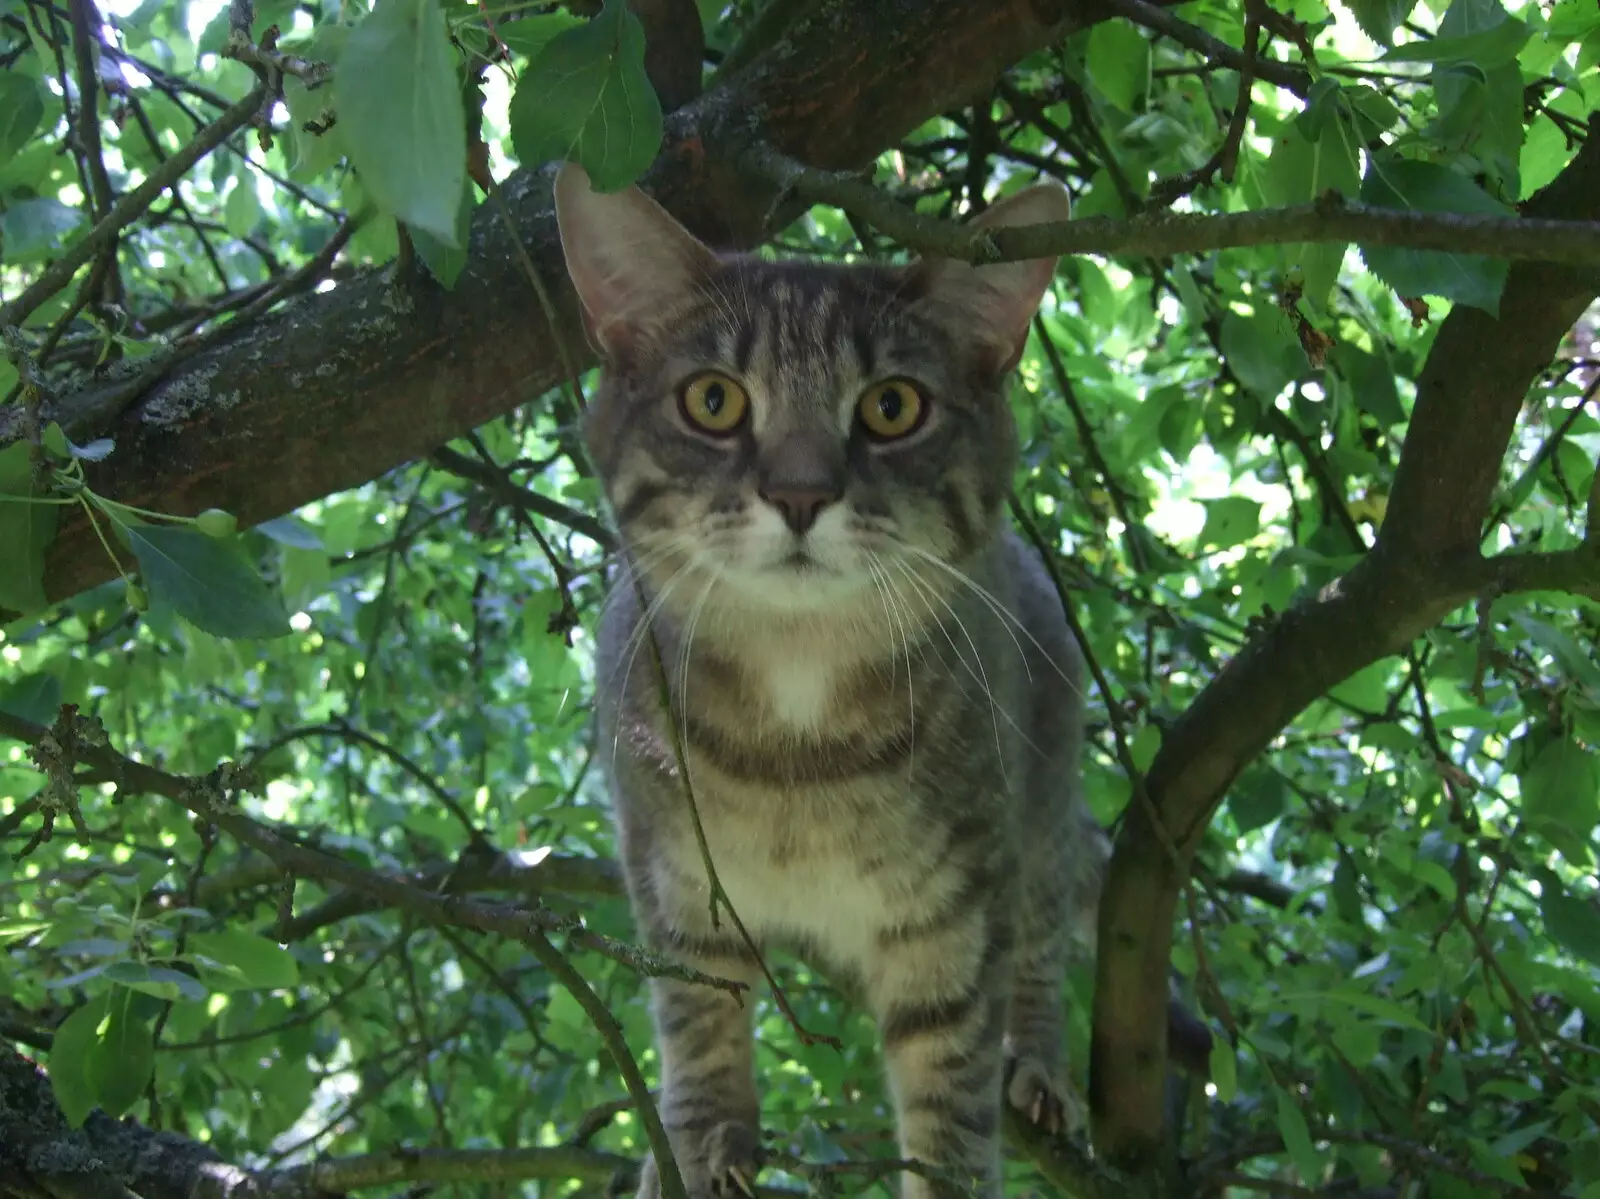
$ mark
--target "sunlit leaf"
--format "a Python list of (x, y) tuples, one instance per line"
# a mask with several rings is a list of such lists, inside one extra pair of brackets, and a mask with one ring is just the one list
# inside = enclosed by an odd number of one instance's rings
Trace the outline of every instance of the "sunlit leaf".
[(659, 102), (644, 70), (644, 33), (639, 21), (622, 0), (607, 0), (602, 12), (583, 26), (569, 29), (551, 39), (524, 71), (510, 105), (511, 134), (518, 158), (528, 167), (563, 158), (584, 166), (596, 191), (618, 191), (641, 175), (655, 157), (663, 136), (663, 118)]
[[(1361, 253), (1369, 268), (1403, 296), (1436, 295), (1496, 313), (1509, 264), (1502, 260), (1475, 255), (1403, 249), (1383, 246), (1361, 246)], [(1431, 163), (1391, 157), (1373, 157), (1361, 190), (1361, 200), (1380, 207), (1497, 216), (1507, 216), (1509, 211), (1470, 180), (1448, 168)]]
[(206, 972), (206, 980), (215, 990), (226, 991), (242, 989), (292, 987), (299, 978), (297, 962), (287, 950), (263, 937), (241, 930), (231, 930), (221, 932), (192, 934), (189, 945)]
[(338, 59), (334, 85), (339, 125), (346, 146), (369, 194), (383, 212), (429, 233), (448, 245), (457, 245), (457, 216), (466, 176), (465, 116), (455, 75), (454, 58), (438, 0), (378, 0), (371, 12), (349, 33)]
[(290, 631), (282, 605), (251, 566), (231, 545), (184, 527), (152, 524), (122, 526), (154, 602), (165, 604), (206, 631), (225, 638), (271, 638)]

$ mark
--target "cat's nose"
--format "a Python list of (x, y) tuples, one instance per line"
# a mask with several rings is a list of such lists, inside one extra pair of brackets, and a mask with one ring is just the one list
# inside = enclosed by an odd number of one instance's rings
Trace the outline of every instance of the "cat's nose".
[(796, 535), (803, 535), (813, 526), (823, 510), (841, 497), (838, 490), (820, 486), (778, 486), (759, 490), (761, 498), (776, 509)]

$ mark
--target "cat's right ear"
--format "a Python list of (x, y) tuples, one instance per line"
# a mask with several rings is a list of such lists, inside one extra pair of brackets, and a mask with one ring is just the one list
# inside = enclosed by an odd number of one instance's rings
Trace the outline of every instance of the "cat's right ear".
[(555, 179), (554, 194), (559, 230), (568, 271), (580, 299), (590, 340), (602, 355), (611, 355), (651, 331), (715, 265), (715, 255), (678, 223), (668, 212), (634, 186), (612, 193), (595, 192), (584, 169), (569, 162), (561, 167)]

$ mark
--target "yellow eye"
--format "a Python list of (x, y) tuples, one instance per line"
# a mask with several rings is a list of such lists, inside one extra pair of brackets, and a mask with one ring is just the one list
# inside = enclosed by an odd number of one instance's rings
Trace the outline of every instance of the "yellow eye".
[(864, 393), (858, 405), (859, 417), (867, 432), (876, 439), (891, 440), (905, 437), (919, 428), (926, 414), (927, 405), (919, 391), (908, 381), (900, 379), (876, 384)]
[(706, 432), (718, 435), (729, 435), (742, 424), (748, 412), (748, 397), (743, 387), (732, 378), (718, 372), (705, 372), (689, 380), (682, 388), (680, 398), (683, 413), (692, 424)]

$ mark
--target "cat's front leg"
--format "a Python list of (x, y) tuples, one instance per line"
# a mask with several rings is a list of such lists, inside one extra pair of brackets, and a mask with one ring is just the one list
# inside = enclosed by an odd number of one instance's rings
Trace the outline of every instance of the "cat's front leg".
[[(672, 951), (674, 959), (708, 974), (748, 984), (743, 1003), (724, 990), (667, 979), (652, 980), (652, 1006), (661, 1070), (659, 1109), (690, 1199), (725, 1199), (752, 1194), (759, 1165), (759, 1102), (754, 1081), (750, 1009), (759, 975), (749, 956), (733, 943), (723, 946), (708, 941), (695, 953)], [(638, 1199), (660, 1199), (659, 1176), (652, 1158), (642, 1173)]]
[(1004, 1026), (1012, 968), (1012, 935), (1007, 921), (991, 911), (969, 909), (878, 933), (875, 959), (867, 970), (868, 994), (877, 1018), (895, 1103), (901, 1155), (935, 1166), (964, 1184), (956, 1188), (945, 1187), (923, 1176), (906, 1174), (902, 1186), (903, 1199), (932, 1199), (948, 1195), (999, 1196), (1001, 1086)]

